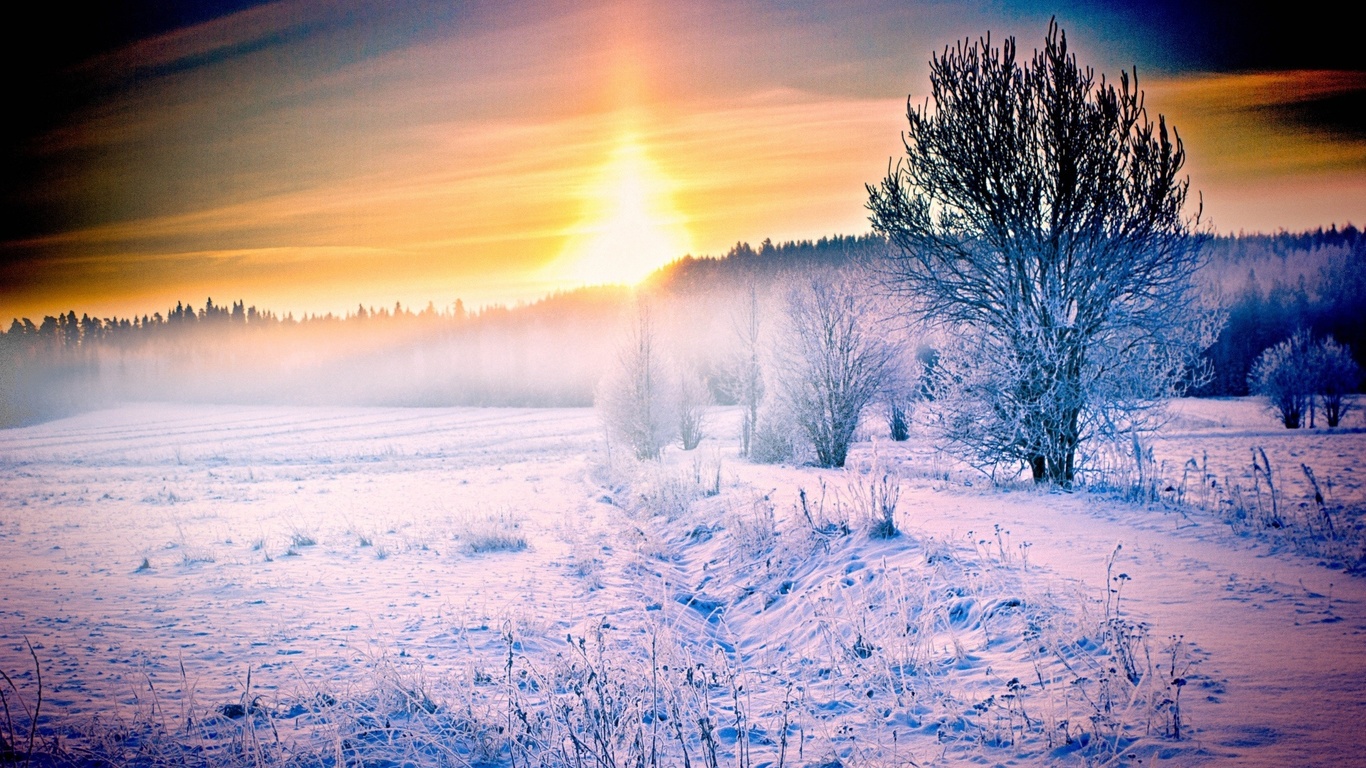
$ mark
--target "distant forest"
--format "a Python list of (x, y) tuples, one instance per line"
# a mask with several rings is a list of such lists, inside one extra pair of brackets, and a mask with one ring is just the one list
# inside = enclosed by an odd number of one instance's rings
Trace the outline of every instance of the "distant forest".
[[(458, 299), (445, 310), (361, 306), (343, 315), (283, 316), (242, 302), (186, 304), (142, 316), (96, 318), (73, 311), (40, 319), (15, 318), (0, 337), (0, 426), (29, 423), (115, 402), (142, 400), (300, 404), (439, 406), (590, 406), (598, 379), (609, 364), (634, 295), (626, 289), (605, 287), (559, 293), (530, 304), (466, 311)], [(1261, 351), (1302, 329), (1346, 343), (1366, 368), (1366, 237), (1351, 226), (1312, 232), (1220, 236), (1208, 244), (1209, 265), (1201, 277), (1211, 301), (1227, 309), (1228, 323), (1207, 356), (1214, 374), (1194, 395), (1247, 395), (1247, 372)], [(875, 266), (889, 246), (873, 235), (758, 245), (739, 243), (719, 257), (686, 257), (654, 273), (640, 289), (656, 308), (674, 358), (705, 375), (718, 402), (727, 400), (724, 363), (734, 336), (732, 316), (740, 294), (753, 285), (770, 292), (790, 276), (814, 269), (861, 263)]]
[(1247, 375), (1254, 361), (1266, 348), (1291, 336), (1299, 329), (1308, 330), (1316, 339), (1330, 335), (1351, 348), (1359, 365), (1366, 369), (1366, 236), (1350, 224), (1343, 229), (1318, 229), (1311, 232), (1217, 237), (1209, 245), (1210, 262), (1205, 275), (1212, 297), (1228, 309), (1228, 322), (1207, 356), (1214, 370), (1210, 383), (1193, 394), (1205, 396), (1239, 396), (1248, 394)]

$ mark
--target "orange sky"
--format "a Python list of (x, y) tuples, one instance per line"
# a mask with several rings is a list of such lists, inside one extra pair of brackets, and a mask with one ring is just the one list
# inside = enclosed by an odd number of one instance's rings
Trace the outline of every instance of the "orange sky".
[[(718, 2), (472, 3), (431, 16), (431, 6), (285, 0), (154, 35), (85, 60), (73, 74), (95, 84), (97, 95), (29, 144), (44, 170), (19, 192), (28, 210), (42, 210), (45, 224), (0, 245), (0, 317), (39, 316), (69, 309), (101, 315), (162, 311), (177, 301), (236, 300), (285, 312), (343, 311), (365, 305), (517, 302), (590, 279), (635, 274), (682, 252), (720, 254), (737, 241), (782, 240), (867, 232), (864, 184), (881, 178), (899, 147), (907, 93), (923, 99), (929, 54), (965, 34), (1016, 34), (1027, 51), (1041, 41), (1048, 14), (955, 3), (842, 5), (725, 4)], [(1366, 74), (1322, 71), (1216, 72), (1164, 64), (1142, 35), (1113, 46), (1119, 19), (1060, 16), (1081, 59), (1108, 73), (1138, 62), (1150, 110), (1165, 113), (1187, 142), (1193, 187), (1203, 192), (1206, 213), (1219, 231), (1294, 229), (1366, 221), (1366, 139), (1287, 118), (1287, 105), (1366, 92)], [(645, 243), (634, 252), (588, 260), (587, 253), (622, 242)]]

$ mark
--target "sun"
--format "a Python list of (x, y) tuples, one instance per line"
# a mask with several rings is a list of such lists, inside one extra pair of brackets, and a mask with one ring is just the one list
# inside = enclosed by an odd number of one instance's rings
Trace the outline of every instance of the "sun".
[(641, 142), (634, 135), (626, 135), (619, 141), (595, 182), (586, 190), (585, 215), (551, 268), (557, 281), (580, 285), (607, 284), (636, 284), (660, 267), (691, 251), (691, 242), (682, 216), (672, 204), (673, 184), (650, 158)]

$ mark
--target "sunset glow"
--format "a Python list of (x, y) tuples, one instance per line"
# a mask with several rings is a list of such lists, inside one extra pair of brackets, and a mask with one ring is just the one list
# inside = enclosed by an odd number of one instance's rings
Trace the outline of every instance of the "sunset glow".
[(597, 180), (586, 189), (584, 222), (569, 240), (563, 253), (549, 268), (549, 276), (558, 282), (572, 284), (635, 284), (659, 267), (691, 251), (691, 241), (680, 214), (672, 202), (672, 184), (651, 160), (637, 137), (628, 135), (623, 138)]
[(1080, 57), (1106, 75), (1137, 64), (1150, 113), (1164, 114), (1186, 142), (1193, 190), (1202, 192), (1206, 216), (1219, 231), (1271, 231), (1366, 222), (1366, 131), (1352, 119), (1366, 90), (1362, 72), (1329, 68), (1313, 48), (1263, 61), (1185, 36), (1125, 14), (1082, 6), (1012, 11), (956, 4), (871, 3), (864, 7), (601, 0), (567, 4), (405, 4), (395, 7), (285, 0), (222, 13), (73, 53), (44, 91), (33, 85), (32, 119), (10, 151), (6, 228), (0, 239), (0, 320), (76, 309), (104, 316), (160, 311), (180, 300), (231, 297), (294, 313), (347, 311), (359, 304), (516, 303), (589, 282), (630, 283), (683, 254), (720, 255), (732, 245), (868, 232), (865, 184), (877, 180), (901, 153), (906, 102), (926, 99), (929, 56), (967, 35), (1016, 36), (1023, 55), (1038, 45), (1050, 16), (1057, 15)]

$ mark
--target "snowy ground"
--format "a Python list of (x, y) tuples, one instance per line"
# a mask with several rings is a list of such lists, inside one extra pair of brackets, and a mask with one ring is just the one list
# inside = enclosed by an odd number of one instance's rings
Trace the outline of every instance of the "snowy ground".
[[(859, 443), (848, 471), (748, 465), (724, 439), (644, 468), (607, 452), (595, 414), (587, 410), (371, 409), (132, 405), (0, 434), (0, 665), (8, 714), (0, 736), (23, 750), (39, 685), (28, 643), (40, 666), (43, 696), (37, 745), (74, 759), (94, 753), (143, 764), (296, 762), (301, 764), (574, 762), (574, 756), (649, 754), (658, 762), (743, 765), (1068, 764), (1366, 765), (1357, 743), (1366, 714), (1366, 583), (1268, 530), (1228, 523), (1217, 504), (1183, 511), (1101, 495), (990, 487), (921, 447)], [(1360, 475), (1366, 443), (1358, 412), (1345, 430), (1286, 433), (1250, 401), (1184, 401), (1153, 448), (1154, 464), (1174, 487), (1190, 457), (1224, 488), (1252, 489), (1251, 449), (1265, 449), (1286, 514), (1316, 515), (1300, 463), (1311, 466), (1341, 527), (1366, 508)], [(895, 539), (870, 538), (863, 508), (886, 467), (901, 478)], [(716, 413), (711, 431), (729, 435), (734, 413)]]

